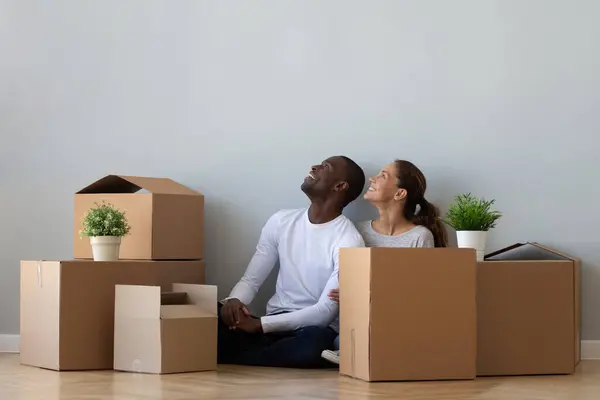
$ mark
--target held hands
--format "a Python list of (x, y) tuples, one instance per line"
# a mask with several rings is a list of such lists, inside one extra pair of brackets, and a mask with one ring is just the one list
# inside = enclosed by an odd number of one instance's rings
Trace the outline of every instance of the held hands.
[(243, 316), (249, 316), (250, 314), (246, 305), (236, 298), (233, 298), (226, 301), (221, 309), (221, 317), (224, 323), (231, 328), (236, 326), (240, 321)]
[(333, 301), (338, 304), (339, 304), (339, 288), (335, 288), (337, 289), (333, 289), (328, 293), (328, 297)]
[(238, 299), (234, 298), (226, 301), (221, 310), (221, 318), (228, 327), (233, 330), (238, 329), (250, 333), (257, 333), (262, 332), (262, 327), (260, 319), (256, 319), (251, 316), (247, 307), (247, 306)]
[(241, 330), (248, 333), (262, 333), (262, 325), (260, 319), (249, 316), (243, 315), (239, 323), (231, 329)]

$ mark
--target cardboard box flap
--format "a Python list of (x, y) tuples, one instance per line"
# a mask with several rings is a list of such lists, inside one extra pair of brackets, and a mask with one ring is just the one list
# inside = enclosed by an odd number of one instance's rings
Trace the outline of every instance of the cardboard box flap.
[(565, 255), (552, 249), (550, 249), (534, 242), (528, 242), (524, 243), (519, 243), (505, 248), (489, 254), (485, 256), (485, 261), (540, 261), (563, 260), (576, 260), (573, 258)]
[(536, 242), (531, 242), (530, 244), (546, 251), (552, 253), (561, 257), (568, 260), (578, 261), (579, 259), (568, 255), (566, 254), (542, 245)]
[(183, 284), (177, 283), (173, 285), (173, 292), (183, 292), (187, 293), (188, 301), (190, 304), (194, 304), (202, 310), (214, 316), (217, 316), (217, 302), (218, 304), (217, 286), (211, 285), (203, 285)]
[(119, 317), (138, 318), (146, 318), (159, 319), (161, 306), (160, 302), (161, 296), (161, 286), (122, 285), (115, 285), (115, 315)]
[(189, 304), (188, 297), (187, 293), (183, 292), (162, 292), (161, 295), (161, 305), (178, 305)]
[(159, 178), (113, 175), (107, 175), (77, 192), (77, 194), (85, 194), (130, 193), (135, 193), (141, 190), (145, 190), (151, 193), (160, 194), (195, 195), (200, 195), (200, 193), (191, 189), (168, 178)]
[(216, 316), (212, 313), (204, 310), (198, 306), (191, 304), (186, 304), (184, 305), (165, 305), (161, 306), (160, 311), (160, 318), (164, 320), (165, 319), (173, 319), (196, 318), (213, 318)]

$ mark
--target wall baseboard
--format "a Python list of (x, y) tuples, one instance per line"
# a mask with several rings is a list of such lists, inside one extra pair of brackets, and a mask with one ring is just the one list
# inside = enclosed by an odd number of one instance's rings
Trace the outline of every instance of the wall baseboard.
[(0, 353), (19, 353), (20, 335), (0, 334)]
[(581, 340), (581, 358), (585, 360), (600, 360), (600, 340)]
[[(600, 340), (581, 340), (581, 358), (584, 360), (600, 360)], [(19, 335), (0, 334), (0, 353), (19, 353), (19, 349), (20, 337)]]

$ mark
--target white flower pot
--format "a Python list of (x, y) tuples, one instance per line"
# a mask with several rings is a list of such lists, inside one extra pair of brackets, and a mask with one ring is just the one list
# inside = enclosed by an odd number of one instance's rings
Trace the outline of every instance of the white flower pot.
[(119, 253), (121, 241), (121, 237), (115, 236), (99, 236), (95, 237), (90, 237), (90, 241), (92, 248), (93, 257), (94, 261), (117, 261), (119, 258)]
[(457, 239), (458, 247), (463, 248), (472, 248), (476, 249), (477, 261), (483, 261), (484, 257), (487, 238), (487, 231), (457, 231)]

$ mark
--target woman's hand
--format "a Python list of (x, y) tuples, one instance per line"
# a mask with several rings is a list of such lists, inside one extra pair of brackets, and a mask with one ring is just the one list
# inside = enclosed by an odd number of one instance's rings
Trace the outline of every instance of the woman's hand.
[(337, 289), (333, 289), (328, 293), (328, 297), (333, 301), (338, 304), (339, 304), (339, 288), (335, 288)]

